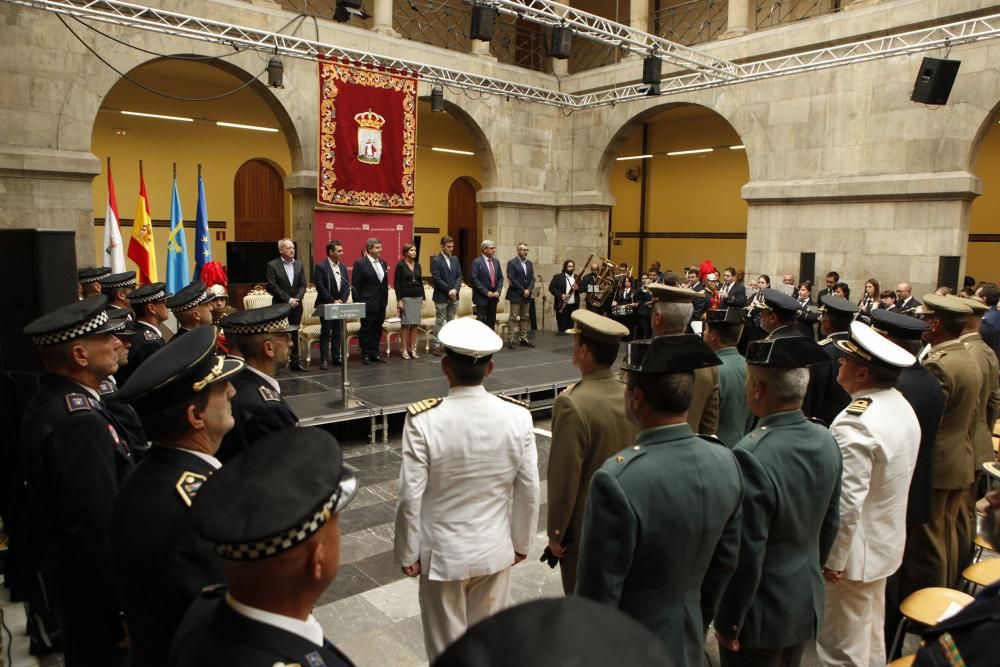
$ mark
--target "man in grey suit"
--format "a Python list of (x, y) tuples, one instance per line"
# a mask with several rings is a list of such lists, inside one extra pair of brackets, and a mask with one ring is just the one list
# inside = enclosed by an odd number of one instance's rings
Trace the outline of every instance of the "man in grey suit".
[(471, 268), (471, 279), (473, 291), (473, 302), (475, 306), (476, 318), (492, 329), (495, 328), (497, 307), (502, 289), (503, 283), (503, 276), (500, 263), (495, 257), (496, 245), (492, 240), (484, 240), (481, 245), (482, 254), (474, 259)]
[(460, 288), (462, 283), (462, 270), (458, 259), (454, 255), (454, 249), (455, 243), (453, 237), (445, 235), (441, 240), (441, 252), (433, 257), (431, 261), (431, 270), (433, 285), (433, 293), (432, 298), (435, 308), (434, 345), (432, 353), (436, 356), (442, 356), (442, 351), (438, 338), (438, 334), (445, 323), (454, 319), (457, 314)]
[(306, 371), (299, 362), (298, 339), (297, 330), (302, 318), (302, 301), (306, 288), (305, 272), (302, 263), (295, 260), (295, 244), (290, 238), (283, 238), (278, 243), (280, 257), (268, 262), (266, 269), (267, 288), (272, 297), (272, 304), (287, 303), (290, 307), (289, 322), (296, 330), (292, 335), (292, 341), (289, 368), (294, 371)]
[(527, 259), (528, 245), (522, 242), (517, 245), (517, 256), (509, 261), (507, 265), (507, 277), (509, 284), (506, 297), (510, 304), (510, 322), (508, 326), (508, 346), (513, 349), (519, 339), (521, 347), (536, 347), (528, 339), (528, 333), (530, 321), (530, 307), (535, 286), (535, 277), (532, 262)]

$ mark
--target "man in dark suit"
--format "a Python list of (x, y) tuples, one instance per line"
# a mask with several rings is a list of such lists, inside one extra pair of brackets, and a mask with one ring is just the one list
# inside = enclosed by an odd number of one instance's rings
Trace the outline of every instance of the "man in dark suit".
[(1000, 358), (1000, 311), (996, 308), (1000, 302), (1000, 290), (996, 286), (988, 285), (979, 288), (976, 295), (984, 300), (989, 309), (983, 317), (980, 325), (979, 332), (982, 338)]
[(897, 296), (896, 303), (898, 311), (904, 314), (913, 315), (916, 308), (921, 305), (921, 301), (912, 296), (912, 285), (908, 282), (898, 283), (896, 292)]
[(441, 252), (433, 257), (431, 261), (431, 272), (433, 280), (433, 294), (432, 299), (435, 306), (434, 346), (432, 353), (436, 356), (441, 356), (443, 352), (437, 337), (442, 326), (456, 317), (463, 274), (458, 258), (454, 256), (454, 239), (450, 236), (442, 236), (441, 241)]
[(732, 267), (728, 267), (723, 272), (723, 284), (720, 290), (720, 307), (737, 308), (742, 308), (746, 307), (748, 300), (745, 286), (740, 282), (736, 281), (736, 270)]
[(476, 312), (476, 318), (492, 329), (495, 328), (497, 307), (503, 284), (503, 276), (499, 260), (495, 259), (496, 245), (492, 240), (485, 240), (481, 245), (482, 255), (473, 260), (471, 271), (471, 279), (473, 290), (473, 301)]
[(363, 364), (375, 363), (385, 363), (385, 359), (379, 355), (379, 348), (388, 300), (388, 272), (386, 262), (381, 259), (382, 245), (378, 238), (369, 238), (366, 242), (366, 253), (354, 263), (351, 280), (355, 303), (365, 303), (365, 317), (360, 324), (359, 339)]
[(234, 392), (228, 379), (244, 367), (241, 361), (216, 355), (217, 335), (213, 328), (204, 327), (191, 331), (165, 352), (152, 355), (122, 389), (121, 396), (135, 405), (155, 445), (121, 486), (111, 515), (110, 538), (116, 565), (116, 577), (128, 620), (133, 664), (151, 667), (165, 667), (172, 638), (188, 607), (204, 586), (220, 582), (224, 578), (222, 563), (209, 543), (194, 532), (190, 520), (190, 507), (202, 483), (221, 466), (214, 456), (225, 432), (234, 426), (229, 404)]
[(834, 287), (840, 280), (840, 276), (838, 272), (834, 271), (831, 271), (826, 274), (825, 279), (826, 287), (818, 292), (816, 299), (816, 303), (821, 303), (820, 299), (825, 295), (834, 296)]
[(549, 292), (552, 293), (557, 323), (557, 330), (563, 334), (572, 328), (572, 312), (578, 308), (579, 300), (578, 287), (575, 276), (575, 263), (571, 260), (565, 260), (561, 272), (553, 276), (549, 284)]
[[(700, 322), (704, 313), (711, 308), (711, 300), (707, 293), (704, 283), (699, 278), (698, 268), (692, 268), (687, 272), (688, 288), (701, 295), (692, 300), (693, 309), (691, 318), (691, 322), (698, 321)], [(693, 332), (689, 323), (688, 332)]]
[(820, 335), (824, 337), (819, 343), (827, 357), (827, 361), (810, 366), (810, 381), (803, 407), (803, 411), (807, 417), (818, 419), (829, 426), (840, 412), (850, 404), (852, 398), (840, 385), (837, 381), (840, 364), (840, 352), (835, 341), (847, 338), (850, 324), (858, 310), (857, 306), (842, 298), (827, 294), (820, 299), (820, 309), (821, 317), (819, 327)]
[(506, 298), (510, 303), (510, 322), (508, 326), (508, 345), (512, 349), (519, 339), (521, 346), (530, 347), (536, 347), (528, 339), (530, 307), (535, 286), (535, 278), (533, 264), (527, 257), (529, 249), (526, 243), (519, 243), (517, 247), (517, 256), (509, 261), (507, 265), (507, 277), (509, 284)]
[[(280, 257), (268, 262), (266, 269), (268, 292), (272, 295), (274, 304), (288, 304), (291, 309), (288, 322), (296, 327), (302, 322), (302, 301), (306, 288), (305, 272), (302, 263), (295, 260), (295, 243), (286, 237), (278, 242), (278, 246)], [(305, 371), (299, 362), (298, 336), (293, 334), (289, 368), (295, 371)]]
[[(339, 241), (333, 240), (326, 245), (327, 260), (317, 264), (314, 269), (313, 279), (318, 295), (316, 305), (343, 303), (349, 301), (351, 288), (345, 265), (341, 262), (343, 247)], [(320, 348), (321, 352), (321, 370), (327, 370), (329, 366), (331, 342), (333, 346), (332, 358), (333, 364), (339, 366), (343, 362), (340, 341), (341, 320), (325, 319), (321, 318)]]

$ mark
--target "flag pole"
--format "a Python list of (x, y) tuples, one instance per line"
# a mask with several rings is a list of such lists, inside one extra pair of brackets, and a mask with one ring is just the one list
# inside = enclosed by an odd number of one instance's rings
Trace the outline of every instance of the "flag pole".
[(173, 176), (175, 180), (176, 178), (176, 162), (174, 162), (173, 165)]
[(200, 163), (197, 166), (199, 180), (201, 178), (202, 174), (202, 166)]

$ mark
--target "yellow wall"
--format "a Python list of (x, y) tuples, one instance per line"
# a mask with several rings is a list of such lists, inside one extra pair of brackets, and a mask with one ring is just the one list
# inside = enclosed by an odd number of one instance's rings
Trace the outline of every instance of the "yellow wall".
[[(994, 123), (986, 135), (973, 171), (983, 182), (983, 194), (972, 202), (970, 224), (970, 234), (1000, 234), (1000, 124)], [(1000, 242), (969, 242), (965, 273), (980, 281), (1000, 282), (1000, 269), (997, 264), (1000, 253)]]
[[(750, 176), (745, 151), (727, 148), (741, 143), (738, 135), (722, 117), (698, 107), (687, 106), (665, 111), (650, 121), (647, 153), (654, 154), (702, 148), (716, 148), (712, 153), (681, 156), (657, 155), (651, 159), (616, 162), (612, 170), (610, 188), (616, 199), (611, 226), (614, 232), (639, 232), (641, 182), (627, 180), (626, 173), (630, 167), (648, 171), (646, 232), (700, 233), (711, 232), (746, 232), (747, 206), (739, 194)], [(658, 260), (664, 268), (680, 269), (710, 258), (719, 270), (729, 265), (739, 268), (745, 263), (745, 239), (677, 238), (648, 238), (643, 264)], [(637, 239), (621, 239), (621, 245), (612, 245), (612, 260), (633, 265), (638, 261), (639, 243)], [(620, 150), (619, 156), (642, 154), (641, 129), (637, 129)]]

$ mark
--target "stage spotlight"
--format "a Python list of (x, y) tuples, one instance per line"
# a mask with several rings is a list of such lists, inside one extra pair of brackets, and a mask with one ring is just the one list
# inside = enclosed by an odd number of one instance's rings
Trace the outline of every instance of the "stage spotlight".
[(362, 0), (336, 0), (336, 6), (334, 14), (335, 21), (340, 22), (346, 22), (350, 20), (351, 16), (358, 16), (363, 19), (370, 18), (362, 4)]
[(571, 46), (573, 33), (571, 29), (565, 26), (554, 26), (551, 31), (548, 56), (553, 58), (560, 59), (569, 59), (571, 52)]
[(283, 62), (278, 57), (271, 57), (268, 62), (267, 68), (268, 86), (274, 88), (283, 88)]
[(471, 17), (470, 38), (475, 40), (484, 41), (491, 41), (497, 16), (497, 9), (493, 6), (486, 4), (474, 4)]
[(439, 85), (435, 85), (432, 89), (430, 97), (431, 108), (431, 112), (436, 113), (444, 112), (444, 99), (443, 88)]

